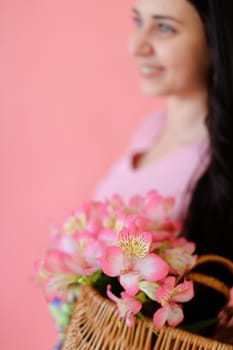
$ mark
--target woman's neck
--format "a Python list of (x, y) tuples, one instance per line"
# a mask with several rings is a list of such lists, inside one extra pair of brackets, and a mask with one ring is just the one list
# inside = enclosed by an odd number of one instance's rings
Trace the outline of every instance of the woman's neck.
[(205, 120), (208, 113), (208, 93), (206, 89), (203, 91), (198, 90), (198, 93), (187, 96), (176, 97), (172, 96), (167, 99), (167, 119), (166, 128), (164, 131), (164, 136), (169, 138), (170, 137), (177, 141), (179, 143), (191, 143), (201, 141), (208, 138), (208, 132), (207, 128), (205, 124)]

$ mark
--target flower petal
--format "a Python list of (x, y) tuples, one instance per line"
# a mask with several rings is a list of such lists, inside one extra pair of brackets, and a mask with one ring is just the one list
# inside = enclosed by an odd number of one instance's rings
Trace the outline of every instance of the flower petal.
[(117, 304), (118, 312), (120, 317), (126, 317), (126, 322), (129, 326), (132, 325), (133, 319), (133, 315), (137, 314), (140, 310), (142, 306), (142, 304), (137, 300), (133, 297), (124, 292), (121, 293), (121, 298), (119, 298), (112, 293), (111, 290), (111, 285), (107, 285), (107, 289), (106, 293), (109, 298)]
[(72, 272), (69, 267), (67, 267), (65, 262), (68, 257), (69, 259), (70, 255), (64, 252), (58, 251), (60, 250), (48, 250), (45, 258), (44, 265), (45, 270), (50, 271), (48, 272), (59, 274), (64, 273), (68, 273)]
[(56, 235), (53, 239), (53, 244), (55, 245), (55, 249), (56, 249), (62, 252), (69, 254), (74, 254), (76, 250), (75, 243), (71, 236), (68, 236), (63, 234), (61, 235)]
[(168, 314), (167, 321), (169, 325), (175, 327), (180, 323), (183, 321), (184, 316), (182, 308), (177, 304), (173, 303), (169, 303), (168, 306)]
[(114, 301), (116, 303), (121, 299), (119, 298), (112, 293), (111, 290), (111, 285), (107, 285), (106, 293), (110, 300)]
[(77, 282), (77, 277), (73, 275), (68, 275), (64, 274), (62, 275), (55, 275), (48, 278), (46, 282), (45, 289), (45, 293), (47, 301), (51, 301), (56, 297), (60, 297), (60, 298), (65, 300), (67, 296), (69, 284), (70, 285), (76, 282)]
[(74, 256), (68, 257), (65, 259), (65, 263), (67, 267), (68, 267), (70, 272), (76, 275), (82, 275), (89, 276), (91, 275), (99, 269), (96, 267), (90, 266), (82, 256), (78, 256), (77, 254)]
[(168, 317), (169, 308), (168, 304), (166, 305), (165, 305), (161, 308), (160, 308), (154, 313), (153, 317), (153, 321), (155, 329), (159, 330), (165, 323)]
[(100, 267), (99, 262), (100, 259), (103, 255), (104, 257), (105, 249), (104, 244), (101, 242), (96, 240), (92, 240), (87, 246), (84, 253), (87, 263), (91, 266), (98, 268)]
[(194, 292), (193, 281), (184, 281), (184, 282), (179, 284), (175, 287), (177, 291), (177, 293), (170, 299), (173, 301), (178, 302), (182, 302), (180, 303), (186, 302), (190, 300), (194, 297)]
[(135, 263), (135, 270), (139, 271), (141, 277), (146, 280), (151, 281), (157, 281), (162, 279), (166, 277), (169, 271), (169, 266), (162, 258), (155, 254), (149, 254)]
[(100, 232), (98, 234), (98, 240), (102, 241), (105, 245), (106, 246), (112, 246), (117, 245), (118, 237), (117, 233), (112, 229), (108, 228), (101, 228)]
[(169, 301), (171, 297), (170, 296), (171, 293), (174, 289), (175, 285), (175, 281), (176, 281), (175, 277), (171, 276), (167, 277), (161, 287), (157, 289), (156, 294), (156, 299), (159, 303), (163, 304), (164, 302), (164, 300), (168, 299), (168, 301)]
[(139, 289), (138, 283), (139, 281), (139, 274), (135, 272), (127, 272), (129, 273), (124, 273), (120, 275), (120, 283), (122, 286), (130, 296), (135, 296)]
[(148, 281), (140, 281), (139, 284), (139, 289), (145, 293), (151, 300), (156, 301), (156, 293), (157, 289), (161, 286), (159, 284), (154, 282)]
[[(186, 249), (182, 247), (171, 247), (173, 248), (166, 249), (163, 255), (164, 259), (169, 263), (170, 267), (170, 272), (173, 274), (182, 274), (185, 270), (190, 269), (194, 266), (197, 257), (190, 252)], [(174, 243), (175, 245), (175, 240)]]
[(106, 255), (101, 258), (100, 259), (100, 265), (104, 273), (109, 276), (114, 277), (119, 276), (121, 272), (124, 268), (124, 255), (122, 251), (119, 247), (113, 246), (111, 247), (107, 247), (106, 250)]
[(121, 292), (122, 301), (123, 299), (128, 305), (130, 311), (135, 315), (141, 310), (142, 305), (140, 301), (139, 301), (133, 297), (127, 294), (127, 292)]
[(134, 324), (135, 320), (135, 316), (131, 313), (128, 313), (126, 316), (126, 323), (127, 327), (131, 328)]

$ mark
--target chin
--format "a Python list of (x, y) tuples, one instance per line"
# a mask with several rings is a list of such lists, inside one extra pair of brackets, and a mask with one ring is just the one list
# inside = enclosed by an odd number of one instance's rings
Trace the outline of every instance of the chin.
[(155, 87), (144, 84), (142, 84), (141, 89), (143, 93), (143, 94), (151, 96), (160, 97), (166, 97), (167, 95), (167, 91), (164, 90), (166, 89), (162, 89), (158, 87)]

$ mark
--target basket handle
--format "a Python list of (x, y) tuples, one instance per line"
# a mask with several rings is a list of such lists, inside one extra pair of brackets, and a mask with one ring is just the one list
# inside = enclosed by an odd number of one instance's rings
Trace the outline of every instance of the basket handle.
[[(180, 279), (186, 277), (189, 279), (199, 283), (206, 286), (214, 289), (225, 296), (227, 303), (230, 299), (230, 288), (223, 282), (217, 278), (212, 276), (207, 275), (203, 273), (194, 272), (190, 271), (186, 271), (179, 280)], [(198, 258), (196, 263), (192, 269), (193, 269), (201, 264), (214, 262), (226, 267), (232, 274), (233, 277), (233, 263), (231, 260), (221, 256), (212, 254), (206, 254), (208, 255), (203, 255)]]

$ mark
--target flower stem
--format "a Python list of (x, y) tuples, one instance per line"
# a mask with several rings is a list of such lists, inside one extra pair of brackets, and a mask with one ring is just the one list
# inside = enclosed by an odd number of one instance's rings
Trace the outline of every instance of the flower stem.
[[(147, 320), (141, 312), (139, 312), (138, 311), (137, 316), (148, 325), (148, 329), (150, 327), (151, 323), (152, 322), (148, 321), (148, 318)], [(154, 327), (152, 331), (156, 336), (159, 336), (159, 333), (155, 331)]]

